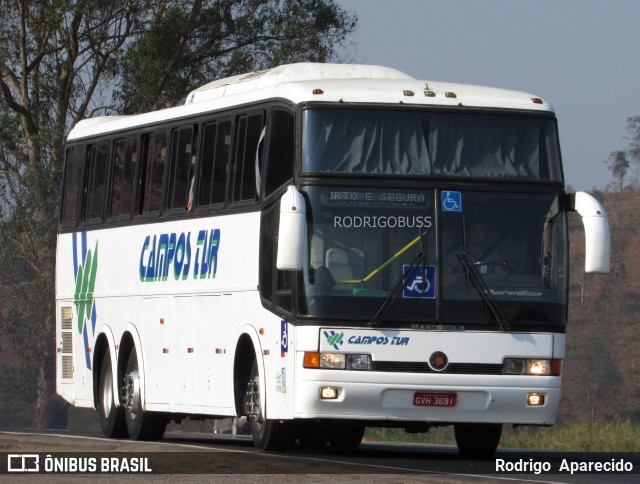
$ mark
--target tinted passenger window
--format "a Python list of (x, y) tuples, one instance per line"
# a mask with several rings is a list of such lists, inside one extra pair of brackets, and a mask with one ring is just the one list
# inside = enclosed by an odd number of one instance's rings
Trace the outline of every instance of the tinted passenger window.
[(63, 200), (62, 211), (62, 223), (69, 223), (77, 221), (77, 212), (80, 189), (81, 178), (85, 151), (84, 147), (75, 147), (67, 150), (66, 157)]
[(103, 219), (105, 188), (107, 177), (107, 166), (108, 160), (109, 146), (107, 142), (91, 146), (87, 181), (87, 189), (85, 203), (85, 220), (89, 221)]
[(261, 113), (248, 116), (243, 116), (239, 118), (235, 145), (235, 149), (233, 181), (233, 201), (239, 201), (256, 200), (257, 196), (256, 177), (256, 158), (261, 162), (261, 157), (259, 152), (262, 148), (262, 143), (259, 143), (263, 126), (263, 117)]
[(116, 141), (114, 147), (114, 164), (111, 205), (111, 216), (117, 216), (131, 214), (133, 205), (134, 191), (134, 179), (136, 172), (138, 160), (138, 145), (137, 138), (131, 138)]
[(174, 131), (172, 135), (172, 146), (171, 157), (172, 161), (171, 182), (171, 188), (168, 208), (172, 209), (181, 208), (187, 208), (189, 198), (190, 184), (191, 177), (193, 176), (194, 168), (192, 161), (192, 153), (193, 129), (190, 127)]
[(148, 143), (147, 154), (145, 162), (144, 192), (143, 213), (159, 212), (162, 206), (164, 182), (164, 174), (166, 162), (167, 150), (167, 133), (160, 133), (158, 134), (150, 134), (148, 138)]
[(219, 204), (223, 203), (225, 199), (225, 192), (227, 176), (227, 170), (231, 141), (231, 121), (226, 121), (205, 126), (203, 136), (202, 160), (200, 170), (201, 170), (199, 190), (199, 205), (203, 206)]

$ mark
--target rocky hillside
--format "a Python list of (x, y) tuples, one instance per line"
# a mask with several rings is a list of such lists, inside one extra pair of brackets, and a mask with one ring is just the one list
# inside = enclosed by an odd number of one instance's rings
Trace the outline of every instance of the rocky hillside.
[(580, 216), (572, 214), (570, 220), (570, 235), (571, 241), (569, 326), (567, 334), (567, 352), (563, 370), (563, 398), (560, 414), (562, 420), (623, 417), (640, 422), (640, 326), (640, 191), (630, 190), (619, 194), (598, 192), (592, 194), (602, 201), (606, 208), (610, 223), (612, 248), (611, 273), (606, 275), (583, 274), (584, 238)]

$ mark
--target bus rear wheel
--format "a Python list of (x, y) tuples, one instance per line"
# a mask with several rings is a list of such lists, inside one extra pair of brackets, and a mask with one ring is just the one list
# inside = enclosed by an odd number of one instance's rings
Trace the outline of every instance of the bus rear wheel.
[(502, 424), (454, 424), (454, 429), (455, 437), (459, 452), (463, 458), (476, 459), (488, 459), (493, 456), (499, 444), (502, 430)]
[(100, 371), (98, 394), (98, 410), (101, 428), (104, 435), (109, 438), (118, 438), (127, 436), (127, 430), (124, 419), (123, 408), (115, 406), (115, 394), (113, 382), (113, 370), (109, 351), (107, 350), (103, 358)]
[(249, 379), (243, 399), (243, 408), (248, 420), (254, 444), (258, 449), (268, 451), (283, 451), (292, 446), (296, 438), (295, 429), (293, 420), (288, 420), (266, 419), (264, 416), (264, 411), (261, 401), (261, 392), (260, 377), (257, 362), (254, 360)]
[(163, 415), (142, 410), (140, 376), (136, 350), (134, 346), (128, 358), (126, 369), (121, 388), (121, 401), (124, 408), (124, 418), (128, 435), (131, 440), (160, 440), (163, 436), (166, 429), (167, 420)]

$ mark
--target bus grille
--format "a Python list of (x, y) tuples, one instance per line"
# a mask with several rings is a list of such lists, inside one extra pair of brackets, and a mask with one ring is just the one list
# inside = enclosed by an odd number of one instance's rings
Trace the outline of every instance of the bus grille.
[(493, 375), (502, 374), (502, 364), (459, 363), (450, 363), (445, 370), (438, 372), (430, 368), (426, 362), (400, 362), (378, 361), (372, 361), (371, 371), (388, 372), (417, 373), (433, 373), (456, 374), (482, 374)]

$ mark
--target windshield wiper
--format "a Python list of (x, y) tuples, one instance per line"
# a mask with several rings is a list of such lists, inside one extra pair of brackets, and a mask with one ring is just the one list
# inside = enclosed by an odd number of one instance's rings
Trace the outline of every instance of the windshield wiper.
[(457, 258), (463, 266), (465, 270), (468, 284), (470, 282), (486, 305), (489, 311), (497, 323), (501, 330), (506, 331), (510, 330), (510, 326), (504, 317), (493, 295), (475, 266), (471, 261), (467, 252), (465, 251), (457, 254)]
[(380, 307), (369, 322), (368, 327), (376, 327), (385, 316), (396, 300), (405, 286), (419, 267), (418, 263), (421, 264), (423, 268), (423, 278), (425, 277), (424, 270), (424, 251), (419, 251), (410, 264), (406, 272), (404, 272), (394, 285), (391, 292), (385, 299)]

